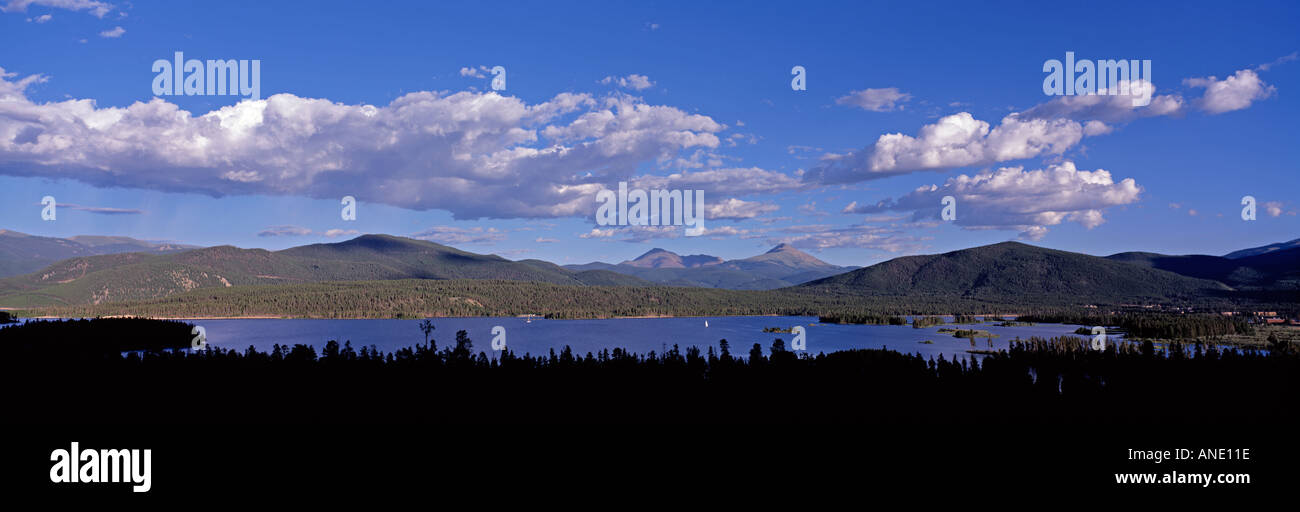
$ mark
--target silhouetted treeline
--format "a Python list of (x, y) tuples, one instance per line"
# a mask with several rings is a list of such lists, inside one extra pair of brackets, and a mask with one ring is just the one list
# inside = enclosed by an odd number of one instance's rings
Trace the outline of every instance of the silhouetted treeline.
[(1241, 428), (1246, 425), (1294, 425), (1298, 416), (1293, 404), (1300, 377), (1300, 356), (1194, 345), (1110, 344), (1105, 351), (1086, 350), (1087, 341), (1076, 337), (1012, 342), (1011, 349), (980, 358), (929, 359), (887, 350), (854, 350), (812, 355), (791, 353), (780, 338), (772, 340), (768, 356), (757, 343), (736, 353), (725, 339), (718, 350), (673, 347), (664, 353), (635, 354), (617, 348), (579, 355), (568, 348), (537, 355), (475, 351), (473, 341), (461, 330), (453, 343), (441, 346), (435, 341), (389, 353), (330, 341), (319, 351), (305, 345), (275, 346), (270, 352), (213, 349), (192, 353), (182, 351), (110, 354), (82, 357), (7, 353), (0, 360), (0, 384), (9, 390), (5, 415), (10, 421), (33, 422), (191, 423), (576, 422), (626, 423), (739, 422), (845, 422), (1001, 424), (1158, 424), (1185, 429), (1202, 423)]
[(1236, 334), (1253, 334), (1253, 328), (1243, 317), (1214, 315), (1181, 315), (1149, 313), (1100, 314), (1067, 312), (1031, 314), (1022, 316), (1016, 320), (1026, 322), (1079, 324), (1089, 326), (1116, 326), (1124, 329), (1128, 336), (1143, 338), (1190, 339)]
[(62, 320), (32, 320), (0, 328), (0, 352), (7, 358), (20, 358), (36, 356), (114, 356), (127, 351), (155, 351), (165, 349), (190, 347), (193, 340), (191, 333), (192, 325), (178, 321), (131, 318), (102, 318), (96, 319)]
[(4, 324), (13, 323), (17, 321), (8, 311), (0, 311), (0, 324)]

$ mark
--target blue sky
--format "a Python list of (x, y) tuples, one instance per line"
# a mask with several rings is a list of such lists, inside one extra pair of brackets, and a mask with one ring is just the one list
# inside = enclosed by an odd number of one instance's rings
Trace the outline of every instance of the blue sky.
[[(0, 0), (0, 212), (2, 228), (49, 236), (95, 234), (274, 249), (376, 232), (422, 237), (475, 252), (568, 263), (627, 260), (653, 247), (736, 259), (788, 242), (835, 264), (864, 265), (907, 254), (939, 252), (1010, 240), (1099, 255), (1129, 250), (1213, 254), (1300, 237), (1295, 118), (1300, 118), (1299, 7), (1293, 2), (1143, 4), (1101, 2), (1048, 8), (1029, 3), (893, 3), (504, 2), (478, 3), (224, 2), (201, 6), (178, 2), (66, 0)], [(655, 229), (597, 226), (594, 191), (623, 181), (644, 187), (706, 191), (706, 234), (684, 237), (680, 225)], [(1045, 96), (1043, 64), (1071, 50), (1081, 59), (1150, 59), (1151, 104), (1128, 108), (1127, 98)], [(260, 59), (260, 100), (231, 96), (153, 96), (151, 64), (181, 51), (190, 59)], [(42, 221), (40, 199), (50, 194), (62, 205), (56, 221)], [(938, 197), (957, 197), (957, 220), (942, 221)], [(344, 194), (360, 201), (355, 222), (339, 218)], [(1242, 221), (1240, 200), (1248, 194), (1257, 199), (1257, 220)], [(492, 92), (490, 67), (506, 68), (506, 90)], [(807, 90), (791, 90), (792, 66), (807, 69)]]

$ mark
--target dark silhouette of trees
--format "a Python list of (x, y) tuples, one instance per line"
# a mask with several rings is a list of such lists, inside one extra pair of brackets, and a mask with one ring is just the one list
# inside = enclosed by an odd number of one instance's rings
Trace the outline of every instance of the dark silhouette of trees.
[(427, 344), (429, 343), (431, 334), (436, 328), (433, 323), (429, 319), (425, 319), (419, 323), (419, 328), (424, 335), (425, 343)]
[[(199, 351), (166, 349), (175, 336), (189, 343), (186, 323), (103, 321), (37, 322), (0, 329), (0, 385), (8, 390), (5, 417), (22, 422), (92, 421), (110, 423), (369, 423), (594, 422), (611, 423), (754, 422), (954, 423), (985, 426), (1015, 423), (1132, 425), (1186, 428), (1209, 424), (1215, 428), (1296, 423), (1297, 409), (1276, 404), (1292, 402), (1300, 383), (1300, 355), (1294, 351), (1239, 349), (1204, 343), (1109, 343), (1104, 351), (1089, 350), (1088, 340), (1072, 336), (1012, 341), (1008, 349), (945, 359), (881, 350), (848, 350), (825, 354), (795, 354), (776, 338), (767, 357), (755, 342), (747, 359), (734, 357), (724, 339), (717, 354), (674, 344), (659, 353), (639, 354), (616, 348), (581, 354), (566, 346), (537, 355), (503, 352), (495, 359), (474, 350), (466, 332), (457, 332), (455, 345), (438, 350), (430, 342), (389, 352), (332, 340), (317, 349), (306, 345), (276, 345), (268, 352), (210, 347)], [(118, 349), (153, 344), (150, 348), (127, 351)]]

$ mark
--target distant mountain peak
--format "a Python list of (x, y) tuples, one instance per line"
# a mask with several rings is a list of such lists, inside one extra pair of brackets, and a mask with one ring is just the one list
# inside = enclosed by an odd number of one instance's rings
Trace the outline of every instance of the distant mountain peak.
[(634, 259), (620, 264), (644, 268), (690, 268), (720, 264), (725, 261), (715, 256), (699, 254), (683, 256), (661, 248), (654, 248)]
[(733, 262), (734, 264), (749, 263), (770, 263), (792, 268), (808, 270), (826, 270), (835, 269), (839, 267), (823, 261), (787, 243), (780, 243), (765, 253)]
[(653, 255), (657, 253), (664, 253), (676, 255), (677, 254), (670, 251), (664, 249), (656, 247), (649, 250), (636, 258), (634, 259), (638, 259)]

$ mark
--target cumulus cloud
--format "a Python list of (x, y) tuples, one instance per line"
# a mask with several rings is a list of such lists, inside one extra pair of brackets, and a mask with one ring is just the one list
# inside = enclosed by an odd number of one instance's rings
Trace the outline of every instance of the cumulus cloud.
[[(36, 103), (26, 98), (23, 91), (44, 76), (16, 78), (0, 69), (0, 73), (0, 175), (71, 179), (97, 186), (139, 188), (220, 196), (231, 194), (293, 195), (325, 199), (353, 196), (359, 200), (417, 210), (442, 209), (459, 219), (592, 216), (597, 191), (620, 181), (636, 181), (638, 168), (647, 162), (668, 161), (686, 150), (718, 148), (724, 126), (705, 116), (620, 95), (599, 99), (586, 94), (563, 93), (535, 104), (489, 92), (412, 92), (382, 106), (345, 104), (281, 93), (261, 100), (246, 100), (197, 116), (159, 97), (124, 107), (99, 108), (93, 100)], [(757, 168), (686, 173), (657, 178), (659, 182), (679, 184), (730, 196), (797, 183), (790, 177)]]
[(619, 87), (632, 89), (640, 91), (651, 87), (655, 84), (645, 75), (634, 74), (630, 74), (624, 77), (607, 76), (597, 82), (607, 85), (615, 85)]
[(113, 9), (114, 5), (94, 0), (10, 0), (0, 7), (0, 11), (8, 13), (13, 12), (25, 12), (28, 6), (32, 5), (76, 11), (87, 11), (98, 18), (102, 18)]
[(481, 78), (479, 79), (486, 78), (487, 74), (491, 70), (486, 66), (481, 65), (476, 68), (472, 67), (464, 67), (460, 68), (459, 73), (461, 77)]
[(594, 228), (590, 231), (579, 235), (579, 238), (586, 239), (600, 239), (613, 237), (616, 232), (614, 228), (603, 229), (601, 228)]
[(52, 20), (52, 15), (48, 14), (44, 14), (33, 18), (27, 18), (26, 22), (34, 22), (38, 24), (42, 24), (48, 22)]
[(1284, 206), (1282, 202), (1276, 201), (1270, 201), (1261, 203), (1268, 215), (1275, 217), (1282, 215)]
[(903, 104), (911, 98), (910, 94), (900, 92), (895, 86), (887, 88), (871, 88), (854, 91), (837, 99), (836, 103), (840, 105), (855, 107), (874, 112), (884, 112), (903, 109)]
[[(1185, 100), (1179, 95), (1155, 95), (1155, 85), (1148, 80), (1125, 80), (1119, 82), (1118, 90), (1113, 94), (1105, 87), (1101, 87), (1096, 94), (1084, 95), (1065, 95), (1056, 97), (1020, 113), (1020, 117), (1030, 119), (1068, 118), (1080, 121), (1088, 121), (1092, 120), (1110, 123), (1128, 122), (1137, 118), (1173, 115), (1181, 114), (1184, 109)], [(1149, 99), (1144, 106), (1133, 105), (1135, 98)]]
[(122, 36), (126, 31), (121, 26), (116, 26), (115, 28), (108, 30), (102, 31), (98, 34), (102, 37), (107, 38), (118, 38)]
[[(1113, 133), (1115, 125), (1146, 117), (1183, 115), (1187, 109), (1187, 100), (1177, 94), (1157, 95), (1155, 85), (1147, 80), (1121, 81), (1114, 96), (1105, 88), (1092, 95), (1060, 96), (1026, 110), (1008, 115), (995, 126), (966, 112), (953, 114), (921, 127), (915, 135), (892, 133), (879, 135), (873, 144), (845, 154), (827, 154), (803, 175), (803, 181), (820, 184), (840, 184), (882, 178), (919, 171), (940, 171), (969, 166), (981, 166), (1042, 156), (1058, 156), (1079, 144), (1083, 138)], [(1224, 80), (1213, 77), (1185, 80), (1186, 85), (1205, 89), (1205, 94), (1194, 102), (1199, 109), (1212, 114), (1247, 108), (1252, 102), (1272, 95), (1276, 90), (1263, 82), (1253, 70), (1242, 70)], [(888, 105), (867, 103), (865, 91), (836, 100), (841, 104)], [(1146, 105), (1134, 106), (1134, 96), (1151, 99)], [(875, 98), (892, 96), (875, 93)]]
[(805, 181), (825, 183), (841, 183), (880, 178), (923, 170), (940, 170), (1048, 155), (1058, 155), (1079, 142), (1084, 137), (1084, 128), (1080, 123), (1067, 119), (1025, 119), (1016, 114), (1005, 117), (997, 127), (991, 128), (989, 123), (976, 119), (969, 113), (963, 112), (943, 117), (935, 123), (923, 126), (916, 136), (897, 133), (881, 135), (873, 146), (844, 155), (828, 155), (804, 176)]
[(956, 224), (968, 229), (1018, 230), (1022, 239), (1040, 240), (1051, 227), (1066, 221), (1076, 222), (1089, 229), (1104, 223), (1103, 210), (1109, 207), (1134, 203), (1139, 199), (1142, 190), (1131, 177), (1115, 183), (1110, 172), (1100, 169), (1094, 171), (1078, 170), (1070, 160), (1044, 169), (1025, 171), (1023, 167), (1006, 167), (969, 176), (961, 175), (949, 179), (942, 185), (923, 186), (900, 198), (883, 200), (874, 205), (851, 205), (848, 213), (877, 213), (889, 211), (910, 211), (914, 221), (940, 218), (943, 196), (953, 196), (956, 200)]
[(706, 219), (722, 220), (726, 219), (735, 220), (748, 219), (778, 210), (779, 206), (774, 204), (755, 201), (744, 201), (733, 197), (719, 202), (710, 203), (706, 202)]
[(1255, 101), (1270, 97), (1277, 91), (1274, 87), (1263, 82), (1254, 70), (1239, 70), (1233, 75), (1221, 80), (1213, 76), (1202, 78), (1193, 78), (1185, 80), (1185, 84), (1191, 87), (1204, 88), (1206, 93), (1196, 101), (1197, 107), (1213, 115), (1248, 108)]

